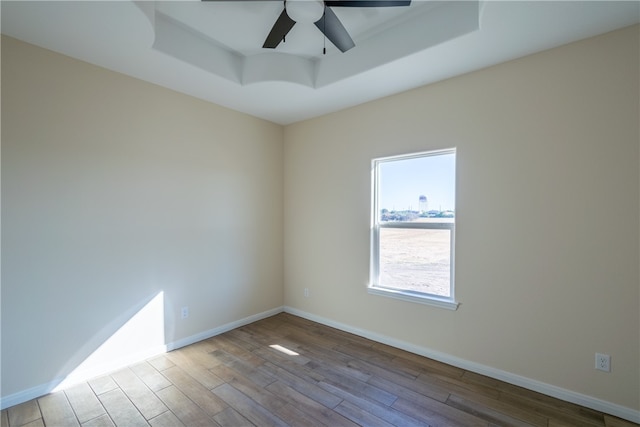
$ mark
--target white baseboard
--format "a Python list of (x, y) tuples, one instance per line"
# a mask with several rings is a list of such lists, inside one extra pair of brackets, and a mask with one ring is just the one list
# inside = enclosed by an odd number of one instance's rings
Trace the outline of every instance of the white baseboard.
[(59, 380), (53, 380), (53, 381), (23, 390), (0, 398), (0, 410), (3, 410), (7, 408), (33, 399), (44, 395), (56, 388), (61, 381)]
[(640, 411), (629, 408), (586, 395), (494, 368), (490, 367), (423, 347), (418, 346), (383, 335), (344, 324), (291, 307), (285, 306), (283, 311), (297, 316), (385, 344), (423, 356), (457, 367), (496, 379), (572, 403), (589, 408), (624, 419), (640, 424)]
[(284, 307), (281, 306), (273, 309), (232, 322), (182, 339), (172, 342), (167, 344), (167, 351), (171, 351), (215, 336), (234, 329), (275, 315), (284, 311)]
[(131, 355), (108, 364), (94, 367), (92, 369), (74, 373), (70, 376), (58, 378), (53, 380), (10, 395), (0, 397), (0, 409), (4, 409), (45, 395), (57, 389), (62, 389), (118, 370), (170, 351), (180, 348), (231, 330), (277, 314), (283, 311), (283, 307), (278, 307), (273, 309), (232, 322), (182, 339), (149, 349), (142, 353)]

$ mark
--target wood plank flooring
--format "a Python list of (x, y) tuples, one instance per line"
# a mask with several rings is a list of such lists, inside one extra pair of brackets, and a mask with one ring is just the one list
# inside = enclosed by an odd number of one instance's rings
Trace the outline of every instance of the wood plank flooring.
[(2, 426), (51, 426), (55, 427), (78, 426), (89, 427), (110, 426), (133, 427), (138, 426), (171, 427), (188, 426), (317, 426), (543, 426), (626, 427), (638, 425), (589, 409), (555, 399), (281, 312), (277, 315), (76, 386), (3, 410), (0, 418)]

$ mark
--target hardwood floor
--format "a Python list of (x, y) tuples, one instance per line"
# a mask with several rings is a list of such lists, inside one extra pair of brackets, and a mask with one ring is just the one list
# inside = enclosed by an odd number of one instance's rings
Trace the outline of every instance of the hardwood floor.
[(3, 410), (1, 414), (2, 426), (80, 426), (87, 427), (110, 426), (260, 426), (490, 426), (587, 426), (624, 427), (637, 425), (599, 412), (555, 399), (293, 316), (282, 313), (85, 383)]

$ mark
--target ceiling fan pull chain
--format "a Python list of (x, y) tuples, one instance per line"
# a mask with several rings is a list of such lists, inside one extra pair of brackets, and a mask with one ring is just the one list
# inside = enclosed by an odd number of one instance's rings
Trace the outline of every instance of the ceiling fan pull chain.
[(326, 55), (326, 10), (327, 7), (325, 3), (323, 13), (323, 55)]

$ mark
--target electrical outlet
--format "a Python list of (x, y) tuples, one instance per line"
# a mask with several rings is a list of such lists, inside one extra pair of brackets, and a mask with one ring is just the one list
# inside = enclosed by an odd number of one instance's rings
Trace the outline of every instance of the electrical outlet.
[(310, 294), (309, 288), (304, 288), (304, 297), (307, 298), (311, 295)]
[(181, 312), (181, 318), (184, 319), (185, 319), (189, 317), (189, 310), (188, 306), (184, 306), (186, 307), (182, 307)]
[(606, 372), (610, 372), (611, 370), (611, 364), (610, 355), (597, 353), (595, 355), (595, 369), (600, 370)]

